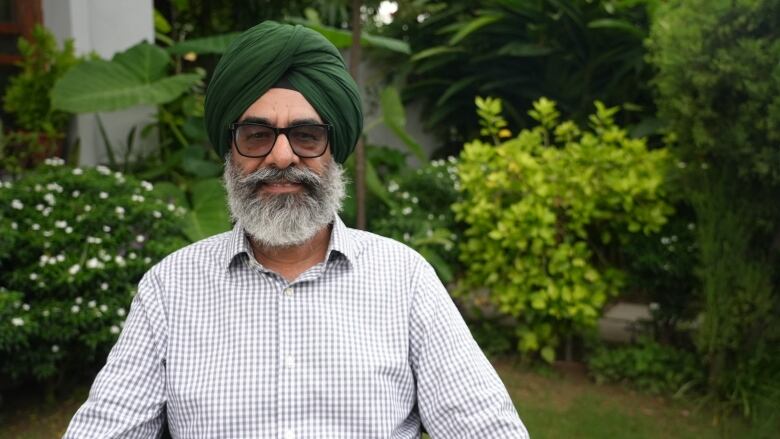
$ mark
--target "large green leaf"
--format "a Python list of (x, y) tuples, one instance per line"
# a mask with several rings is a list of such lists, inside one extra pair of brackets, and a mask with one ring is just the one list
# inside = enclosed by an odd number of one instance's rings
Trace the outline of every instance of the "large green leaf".
[(181, 55), (191, 52), (199, 54), (223, 54), (231, 43), (240, 35), (240, 32), (231, 33), (207, 37), (188, 40), (175, 44), (167, 49), (168, 53), (172, 54)]
[[(340, 29), (292, 17), (291, 22), (303, 25), (318, 32), (324, 36), (335, 46), (340, 49), (346, 49), (352, 46), (352, 31)], [(409, 55), (411, 52), (409, 44), (401, 40), (373, 35), (363, 32), (361, 35), (361, 46), (378, 48)]]
[(177, 98), (202, 78), (197, 74), (164, 75), (170, 58), (163, 49), (144, 42), (116, 55), (109, 61), (99, 59), (86, 61), (69, 70), (55, 85), (51, 93), (53, 108), (74, 113), (87, 113), (103, 111), (112, 111), (129, 108), (138, 105), (157, 105), (169, 102)]
[(427, 157), (421, 146), (410, 136), (406, 130), (406, 120), (404, 107), (397, 89), (392, 86), (388, 86), (382, 91), (380, 100), (383, 114), (383, 121), (409, 149), (418, 159), (422, 163), (427, 163)]
[(474, 32), (482, 28), (505, 18), (504, 14), (496, 13), (495, 14), (479, 16), (465, 25), (459, 28), (459, 30), (450, 38), (449, 44), (455, 45)]
[(220, 179), (215, 178), (196, 181), (190, 188), (192, 200), (192, 206), (186, 217), (184, 232), (192, 242), (229, 230), (231, 226), (230, 218), (227, 207), (225, 190)]
[(625, 20), (606, 18), (601, 19), (596, 19), (589, 22), (588, 27), (592, 29), (606, 29), (620, 31), (640, 39), (644, 39), (646, 36), (645, 32), (637, 26)]

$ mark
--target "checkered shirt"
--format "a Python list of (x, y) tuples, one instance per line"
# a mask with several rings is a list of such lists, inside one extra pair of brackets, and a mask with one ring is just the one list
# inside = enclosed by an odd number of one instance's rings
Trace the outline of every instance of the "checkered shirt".
[(529, 437), (499, 377), (480, 350), (431, 266), (417, 253), (396, 241), (346, 227), (339, 218), (335, 220), (325, 261), (310, 268), (291, 283), (256, 262), (240, 224), (228, 232), (203, 240), (171, 254), (143, 276), (122, 333), (90, 390), (89, 398), (72, 419), (64, 438), (159, 438), (166, 421), (172, 438), (419, 438), (422, 424), (432, 438), (525, 438)]

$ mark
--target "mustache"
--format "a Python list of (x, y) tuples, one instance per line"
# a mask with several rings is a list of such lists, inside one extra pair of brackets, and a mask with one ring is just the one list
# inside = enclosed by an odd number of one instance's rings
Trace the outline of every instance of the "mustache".
[(268, 168), (262, 168), (240, 178), (239, 183), (243, 186), (249, 186), (256, 187), (263, 184), (274, 183), (288, 183), (301, 184), (310, 189), (314, 189), (322, 187), (322, 178), (312, 170), (301, 168), (290, 167), (282, 169), (270, 167)]

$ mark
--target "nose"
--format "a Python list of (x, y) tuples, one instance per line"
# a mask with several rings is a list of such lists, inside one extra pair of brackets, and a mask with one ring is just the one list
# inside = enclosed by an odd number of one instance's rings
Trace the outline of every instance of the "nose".
[(273, 147), (271, 152), (265, 157), (264, 164), (270, 166), (274, 166), (280, 169), (284, 169), (288, 167), (297, 165), (299, 163), (300, 159), (293, 151), (286, 134), (279, 134)]

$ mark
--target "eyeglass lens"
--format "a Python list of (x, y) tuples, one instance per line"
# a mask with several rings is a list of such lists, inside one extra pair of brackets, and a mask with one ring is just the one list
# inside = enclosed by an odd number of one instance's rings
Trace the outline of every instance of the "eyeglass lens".
[[(302, 157), (315, 157), (322, 154), (328, 143), (328, 127), (316, 125), (300, 125), (285, 129), (288, 141), (295, 154)], [(241, 153), (248, 156), (263, 156), (269, 154), (277, 140), (275, 130), (271, 127), (260, 125), (241, 125), (236, 128), (236, 145)]]

